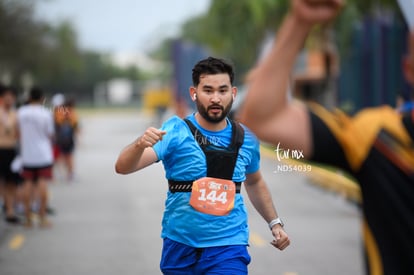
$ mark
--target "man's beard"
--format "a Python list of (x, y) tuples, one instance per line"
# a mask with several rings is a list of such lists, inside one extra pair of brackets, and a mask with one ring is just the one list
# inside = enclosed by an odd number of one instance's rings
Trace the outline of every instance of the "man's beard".
[[(231, 109), (233, 102), (233, 98), (230, 103), (224, 108), (220, 105), (218, 104), (213, 104), (211, 105), (206, 108), (197, 100), (196, 101), (197, 109), (200, 115), (206, 120), (211, 123), (218, 123), (224, 120), (227, 116)], [(220, 108), (221, 110), (221, 114), (215, 114), (211, 115), (210, 116), (209, 111), (214, 108)]]

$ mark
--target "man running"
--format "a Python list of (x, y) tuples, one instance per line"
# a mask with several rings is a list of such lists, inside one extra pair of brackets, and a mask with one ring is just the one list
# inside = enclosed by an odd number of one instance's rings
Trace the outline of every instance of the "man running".
[(231, 120), (227, 117), (238, 89), (233, 85), (234, 75), (232, 66), (223, 60), (210, 57), (198, 62), (193, 69), (192, 75), (193, 85), (189, 91), (198, 111), (188, 116), (184, 120), (175, 116), (166, 121), (160, 129), (150, 127), (139, 137), (122, 151), (116, 163), (116, 172), (123, 174), (129, 174), (144, 168), (158, 161), (162, 160), (168, 181), (168, 191), (162, 223), (163, 248), (160, 268), (164, 274), (247, 274), (250, 257), (247, 250), (249, 233), (247, 219), (247, 211), (240, 192), (243, 185), (254, 207), (267, 222), (274, 238), (272, 244), (281, 251), (291, 244), (273, 204), (271, 195), (259, 169), (260, 154), (258, 139), (244, 126)]

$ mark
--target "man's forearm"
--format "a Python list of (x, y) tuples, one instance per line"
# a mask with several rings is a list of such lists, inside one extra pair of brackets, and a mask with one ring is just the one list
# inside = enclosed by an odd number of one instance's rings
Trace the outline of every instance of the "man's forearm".
[(242, 120), (250, 127), (254, 127), (255, 122), (271, 118), (277, 112), (281, 110), (287, 102), (287, 93), (291, 72), (296, 60), (297, 55), (301, 49), (310, 30), (311, 26), (297, 19), (293, 14), (288, 14), (284, 20), (275, 39), (274, 44), (267, 56), (253, 70), (247, 81), (249, 92), (247, 95), (240, 115)]
[(260, 181), (255, 183), (246, 184), (245, 188), (248, 194), (249, 199), (256, 210), (268, 223), (272, 220), (278, 217), (277, 212), (274, 206), (270, 191), (264, 181)]
[(115, 165), (115, 169), (117, 173), (124, 174), (128, 174), (136, 171), (138, 166), (138, 163), (143, 155), (144, 149), (137, 146), (137, 141), (135, 141), (124, 148), (119, 156), (117, 161)]
[(126, 174), (132, 173), (145, 167), (157, 161), (157, 155), (152, 147), (158, 142), (159, 142), (166, 133), (167, 132), (153, 127), (149, 127), (144, 133), (144, 134), (137, 139), (132, 143), (125, 148), (121, 153), (115, 165), (115, 169), (117, 173)]

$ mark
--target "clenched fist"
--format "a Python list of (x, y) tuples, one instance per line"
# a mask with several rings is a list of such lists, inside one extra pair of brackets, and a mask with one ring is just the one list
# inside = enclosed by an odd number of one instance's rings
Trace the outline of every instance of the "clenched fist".
[(163, 131), (153, 127), (149, 127), (144, 133), (142, 136), (138, 138), (135, 144), (135, 146), (143, 149), (149, 147), (151, 147), (159, 141), (163, 139), (162, 138), (166, 133), (166, 131)]

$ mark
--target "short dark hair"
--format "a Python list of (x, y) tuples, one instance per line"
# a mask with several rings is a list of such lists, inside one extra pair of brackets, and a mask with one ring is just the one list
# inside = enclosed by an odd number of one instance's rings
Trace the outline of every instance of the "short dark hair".
[(14, 87), (10, 86), (2, 85), (4, 84), (0, 83), (0, 96), (3, 96), (8, 93), (13, 94), (11, 95), (16, 96), (16, 89)]
[(4, 96), (3, 95), (7, 90), (6, 86), (4, 86), (1, 82), (0, 84), (0, 96)]
[(32, 87), (30, 91), (29, 97), (29, 101), (40, 101), (43, 97), (44, 94), (42, 89), (38, 87)]
[(67, 98), (64, 103), (64, 106), (69, 107), (74, 107), (75, 105), (75, 99), (72, 97), (68, 98)]
[(200, 80), (200, 76), (204, 74), (217, 74), (226, 73), (230, 76), (230, 82), (233, 86), (234, 76), (234, 70), (232, 65), (228, 62), (222, 59), (211, 57), (207, 58), (199, 61), (194, 67), (192, 71), (192, 77), (193, 85), (196, 86), (199, 84)]

